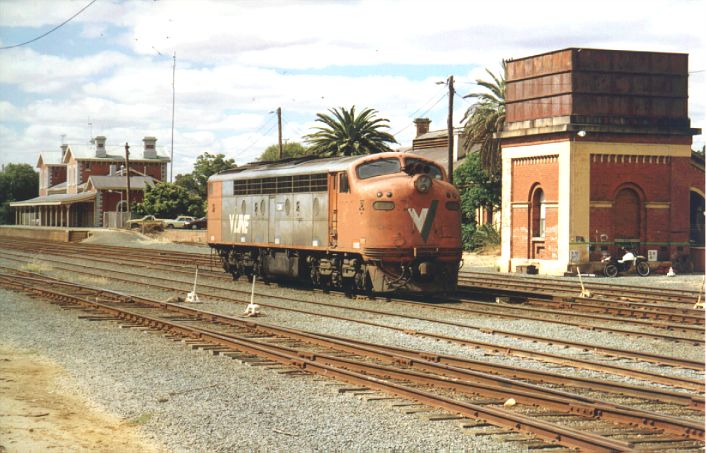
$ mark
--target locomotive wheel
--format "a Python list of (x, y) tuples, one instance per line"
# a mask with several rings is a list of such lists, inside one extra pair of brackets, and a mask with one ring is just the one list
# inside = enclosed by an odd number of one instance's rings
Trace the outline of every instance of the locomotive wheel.
[(608, 277), (612, 278), (617, 276), (619, 271), (618, 272), (618, 268), (615, 264), (609, 263), (611, 264), (607, 264), (604, 268), (604, 274)]
[(649, 275), (650, 271), (650, 268), (647, 262), (643, 261), (639, 261), (636, 265), (636, 270), (639, 275), (644, 277)]
[(310, 272), (310, 276), (311, 282), (313, 286), (317, 287), (319, 286), (321, 282), (320, 275), (317, 268), (313, 267), (312, 268)]

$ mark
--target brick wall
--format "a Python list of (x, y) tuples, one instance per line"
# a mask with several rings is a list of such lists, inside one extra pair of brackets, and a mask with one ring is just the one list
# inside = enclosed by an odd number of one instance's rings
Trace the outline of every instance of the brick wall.
[[(642, 244), (638, 252), (645, 254), (650, 250), (658, 250), (658, 260), (671, 260), (674, 254), (688, 252), (689, 211), (689, 185), (699, 178), (698, 171), (692, 171), (689, 157), (671, 157), (612, 155), (593, 155), (591, 159), (591, 198), (590, 223), (591, 241), (596, 243), (591, 254), (591, 260), (600, 259), (601, 252), (618, 253), (617, 247), (612, 243), (617, 238), (624, 238), (626, 232), (634, 231)], [(640, 204), (633, 213), (629, 199), (620, 195), (625, 193), (622, 189), (630, 189), (638, 196)], [(639, 222), (639, 226), (621, 225), (621, 222)], [(699, 187), (703, 186), (703, 172), (701, 172)]]
[[(82, 161), (81, 176), (82, 174), (81, 182), (87, 181), (90, 176), (98, 176), (109, 175), (110, 171), (110, 165), (115, 165), (117, 171), (124, 165), (124, 161), (117, 160), (115, 161)], [(130, 169), (145, 174), (159, 181), (163, 181), (163, 174), (167, 164), (159, 162), (141, 162), (138, 161), (130, 163)]]
[[(512, 225), (511, 258), (557, 259), (558, 247), (558, 194), (559, 168), (557, 155), (512, 159)], [(538, 184), (544, 192), (544, 202), (546, 203), (545, 228), (544, 238), (531, 238), (530, 211), (532, 193)]]

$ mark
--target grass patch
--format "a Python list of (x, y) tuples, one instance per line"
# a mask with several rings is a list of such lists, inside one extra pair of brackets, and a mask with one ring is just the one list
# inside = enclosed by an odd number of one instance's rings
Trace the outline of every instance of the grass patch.
[(52, 270), (51, 265), (36, 258), (34, 258), (31, 262), (23, 264), (20, 268), (20, 270), (36, 273), (40, 273)]
[(92, 276), (73, 273), (61, 271), (54, 274), (54, 277), (70, 282), (75, 283), (81, 283), (96, 286), (104, 287), (108, 284), (109, 280), (106, 276)]
[(144, 425), (149, 422), (153, 416), (153, 412), (146, 412), (134, 418), (130, 419), (126, 421), (126, 424), (132, 426), (140, 426)]

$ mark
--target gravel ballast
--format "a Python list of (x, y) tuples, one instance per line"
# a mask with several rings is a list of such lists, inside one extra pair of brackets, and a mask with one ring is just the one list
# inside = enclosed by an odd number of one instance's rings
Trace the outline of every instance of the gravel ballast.
[(486, 437), (467, 436), (455, 422), (429, 422), (420, 415), (407, 415), (383, 401), (369, 402), (349, 394), (338, 394), (336, 385), (309, 376), (289, 377), (272, 370), (240, 364), (236, 361), (189, 349), (186, 345), (169, 341), (161, 336), (131, 329), (120, 329), (113, 322), (92, 322), (77, 319), (75, 311), (65, 311), (49, 303), (0, 289), (0, 342), (20, 348), (32, 350), (64, 366), (73, 379), (64, 383), (65, 387), (85, 396), (104, 409), (128, 420), (140, 420), (147, 437), (171, 451), (233, 451), (242, 449), (264, 451), (374, 450), (378, 451), (403, 450), (407, 451), (436, 450), (512, 451), (513, 445), (494, 443)]
[[(169, 451), (294, 450), (298, 451), (339, 450), (439, 450), (510, 451), (523, 449), (519, 444), (496, 442), (492, 436), (468, 436), (454, 421), (430, 422), (422, 415), (409, 415), (391, 406), (394, 402), (366, 402), (360, 397), (338, 393), (332, 381), (324, 382), (312, 377), (290, 377), (262, 367), (252, 367), (203, 352), (190, 350), (186, 345), (131, 329), (119, 329), (115, 323), (79, 321), (75, 311), (64, 311), (48, 303), (0, 290), (0, 342), (31, 349), (64, 365), (75, 380), (65, 384), (125, 420), (143, 419), (145, 433), (155, 442), (164, 444)], [(586, 352), (483, 333), (478, 328), (515, 331), (627, 349), (643, 349), (668, 355), (701, 359), (703, 351), (696, 347), (604, 333), (538, 321), (510, 321), (492, 317), (461, 315), (449, 311), (369, 300), (350, 300), (336, 294), (327, 295), (273, 285), (266, 287), (258, 284), (256, 302), (364, 319), (406, 329), (443, 334), (595, 360), (599, 357)], [(545, 369), (545, 363), (489, 354), (479, 350), (357, 323), (289, 312), (267, 307), (262, 322), (398, 346), (501, 363), (515, 367)], [(91, 263), (96, 276), (93, 285), (164, 300), (170, 295), (163, 291), (110, 279), (110, 269), (136, 272), (148, 283), (151, 277), (167, 278), (190, 289), (192, 278), (154, 269), (137, 269), (104, 263)], [(344, 313), (351, 306), (375, 308), (389, 312), (468, 323), (476, 328), (456, 327), (386, 315)], [(623, 360), (612, 363), (672, 375), (703, 379), (703, 373)], [(89, 277), (72, 274), (50, 260), (87, 264), (81, 260), (47, 255), (47, 274), (80, 282)], [(242, 313), (245, 304), (216, 301), (204, 296), (200, 309), (234, 315)], [(251, 285), (244, 281), (232, 282), (202, 277), (199, 282), (231, 288), (215, 292), (222, 297), (235, 296), (234, 289), (249, 291)], [(552, 372), (642, 384), (637, 380), (561, 367)], [(197, 247), (155, 244), (141, 239), (128, 245), (191, 252)], [(309, 304), (277, 300), (274, 295), (335, 304), (340, 307), (313, 307)], [(114, 237), (105, 236), (95, 244), (126, 245)], [(9, 254), (0, 264), (18, 267)], [(42, 263), (43, 255), (36, 255), (33, 261)]]

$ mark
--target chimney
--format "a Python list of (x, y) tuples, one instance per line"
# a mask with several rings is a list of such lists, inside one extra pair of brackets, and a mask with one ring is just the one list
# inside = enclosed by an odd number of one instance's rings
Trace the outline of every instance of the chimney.
[(61, 153), (62, 151), (61, 157), (62, 163), (69, 146), (66, 144), (62, 144), (60, 148), (61, 148)]
[(428, 132), (429, 132), (429, 125), (430, 127), (431, 120), (427, 118), (417, 118), (413, 121), (416, 126), (416, 134), (415, 138), (420, 136)]
[(95, 157), (106, 157), (106, 147), (105, 149), (106, 137), (104, 136), (96, 136), (94, 140), (96, 145), (95, 152)]
[(157, 157), (156, 148), (156, 144), (157, 138), (148, 136), (145, 136), (143, 140), (144, 146), (143, 157), (146, 159), (156, 159)]

